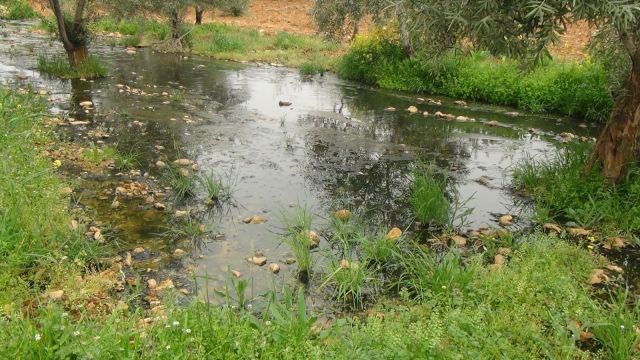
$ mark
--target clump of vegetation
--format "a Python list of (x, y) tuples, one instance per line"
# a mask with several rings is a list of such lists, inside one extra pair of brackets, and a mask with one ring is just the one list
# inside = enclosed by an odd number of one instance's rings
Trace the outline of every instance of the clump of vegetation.
[(363, 309), (366, 294), (376, 288), (376, 280), (366, 261), (360, 261), (355, 257), (341, 258), (336, 258), (332, 260), (329, 272), (325, 277), (322, 287), (331, 287), (333, 297), (342, 303), (351, 305), (354, 309)]
[(48, 58), (44, 56), (39, 56), (37, 66), (40, 72), (66, 79), (82, 78), (86, 78), (86, 79), (103, 77), (107, 75), (107, 69), (97, 57), (91, 56), (84, 62), (81, 63), (74, 67), (71, 66), (67, 58), (60, 56), (56, 56), (52, 58)]
[(233, 197), (233, 184), (228, 180), (223, 179), (223, 177), (211, 171), (210, 172), (199, 176), (198, 180), (206, 191), (208, 200), (215, 204), (218, 204), (231, 201)]
[(514, 185), (533, 198), (536, 203), (537, 218), (542, 222), (555, 221), (559, 222), (572, 221), (583, 227), (592, 227), (604, 232), (622, 231), (628, 234), (637, 234), (640, 229), (640, 204), (636, 201), (640, 196), (640, 170), (634, 166), (625, 179), (618, 184), (611, 184), (600, 174), (599, 169), (595, 167), (588, 173), (584, 173), (585, 165), (592, 154), (592, 146), (588, 144), (573, 144), (562, 147), (553, 158), (530, 158), (521, 162), (514, 171)]
[(191, 174), (185, 169), (172, 164), (166, 168), (163, 174), (164, 179), (170, 185), (177, 200), (181, 201), (194, 196), (195, 195), (198, 182), (197, 178)]
[(82, 153), (84, 158), (88, 161), (95, 165), (99, 165), (106, 161), (113, 160), (117, 157), (117, 150), (111, 147), (99, 148), (95, 143), (91, 142), (88, 148), (84, 149)]
[(123, 152), (121, 151), (116, 151), (114, 158), (115, 162), (115, 166), (117, 170), (128, 170), (133, 169), (141, 165), (141, 155), (139, 151), (135, 150), (128, 150)]
[(418, 55), (409, 58), (404, 52), (401, 43), (393, 36), (381, 31), (368, 36), (360, 36), (353, 42), (349, 51), (341, 60), (337, 67), (338, 74), (343, 77), (391, 89), (433, 94), (439, 94), (459, 98), (477, 100), (500, 105), (515, 106), (527, 110), (540, 113), (549, 112), (590, 119), (596, 121), (605, 121), (613, 106), (613, 97), (610, 90), (608, 75), (604, 68), (599, 64), (587, 61), (583, 63), (559, 63), (549, 61), (528, 71), (522, 69), (517, 61), (504, 58), (497, 59), (484, 52), (478, 52), (467, 55), (450, 54), (432, 59)]
[(311, 249), (316, 246), (315, 242), (318, 235), (314, 236), (311, 229), (312, 221), (312, 215), (308, 208), (300, 206), (292, 215), (288, 215), (283, 216), (283, 222), (286, 232), (283, 236), (283, 240), (291, 249), (297, 265), (298, 275), (299, 279), (304, 283), (308, 283), (311, 274), (313, 257), (312, 258)]
[(34, 10), (28, 2), (24, 0), (17, 0), (13, 1), (0, 1), (0, 7), (8, 3), (8, 7), (3, 12), (0, 8), (0, 18), (10, 20), (23, 20), (30, 19), (38, 17), (38, 13)]
[(420, 166), (414, 173), (414, 182), (411, 200), (416, 216), (422, 223), (427, 224), (432, 223), (440, 225), (444, 225), (448, 222), (450, 209), (450, 204), (446, 195), (445, 180), (438, 178), (439, 174), (436, 174), (432, 166)]

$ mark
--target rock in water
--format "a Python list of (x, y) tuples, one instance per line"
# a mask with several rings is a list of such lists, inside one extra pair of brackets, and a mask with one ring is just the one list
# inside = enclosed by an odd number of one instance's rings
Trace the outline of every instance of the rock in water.
[(267, 261), (267, 258), (262, 256), (255, 256), (248, 259), (250, 262), (256, 265), (261, 266), (265, 265)]
[(417, 113), (419, 111), (417, 107), (413, 106), (410, 106), (407, 110), (411, 113)]
[(280, 266), (276, 263), (271, 263), (268, 267), (269, 271), (275, 274), (279, 273), (280, 269)]
[(352, 214), (350, 210), (346, 209), (341, 209), (336, 212), (336, 216), (339, 220), (344, 221), (348, 220), (351, 218)]
[(279, 106), (282, 107), (287, 107), (292, 105), (292, 102), (286, 101), (279, 101)]

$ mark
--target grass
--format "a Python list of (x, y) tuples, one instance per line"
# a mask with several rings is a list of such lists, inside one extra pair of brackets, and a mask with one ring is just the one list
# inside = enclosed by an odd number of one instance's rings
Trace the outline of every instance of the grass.
[(38, 13), (33, 9), (27, 1), (21, 0), (15, 0), (13, 1), (0, 1), (0, 6), (8, 6), (5, 12), (0, 11), (0, 18), (8, 20), (24, 20), (36, 18), (38, 17)]
[(180, 201), (192, 197), (196, 194), (198, 179), (191, 174), (189, 174), (187, 170), (172, 164), (167, 167), (163, 174), (163, 178), (170, 186), (173, 190), (174, 196)]
[(594, 228), (601, 232), (614, 234), (620, 232), (629, 235), (637, 235), (640, 230), (640, 205), (636, 200), (640, 195), (640, 173), (637, 167), (633, 167), (626, 179), (619, 184), (611, 185), (600, 174), (599, 168), (595, 166), (589, 174), (583, 175), (584, 168), (592, 150), (592, 144), (574, 144), (562, 147), (556, 155), (550, 158), (530, 158), (521, 162), (514, 171), (514, 186), (529, 195), (536, 202), (536, 215), (540, 222), (564, 222), (571, 221), (582, 227)]
[(218, 175), (212, 171), (210, 172), (199, 176), (198, 180), (207, 193), (207, 198), (215, 204), (219, 204), (231, 201), (233, 198), (233, 184), (229, 181), (225, 181), (222, 176)]
[(433, 59), (427, 59), (420, 56), (409, 58), (405, 56), (397, 38), (379, 29), (368, 36), (359, 36), (352, 44), (347, 54), (343, 56), (336, 68), (340, 76), (390, 89), (441, 95), (481, 101), (493, 104), (515, 106), (532, 112), (543, 113), (551, 112), (601, 122), (606, 120), (613, 106), (613, 98), (606, 69), (599, 64), (588, 61), (581, 63), (568, 63), (548, 62), (529, 70), (522, 69), (522, 64), (505, 58), (497, 59), (484, 52), (468, 54), (449, 54)]
[(291, 249), (296, 260), (298, 275), (299, 279), (304, 283), (308, 282), (312, 268), (312, 263), (313, 259), (311, 253), (313, 243), (310, 236), (312, 221), (312, 216), (309, 209), (305, 207), (299, 206), (292, 215), (283, 215), (283, 222), (286, 232), (283, 236), (283, 240)]
[(376, 290), (376, 280), (366, 261), (359, 261), (356, 257), (340, 259), (335, 258), (332, 262), (328, 273), (325, 278), (321, 287), (328, 287), (332, 289), (332, 296), (341, 303), (355, 309), (362, 309), (365, 305), (365, 298), (368, 293)]
[(107, 75), (107, 70), (106, 68), (97, 57), (91, 56), (87, 59), (87, 61), (73, 68), (70, 65), (66, 57), (58, 56), (52, 58), (48, 58), (44, 56), (38, 56), (37, 68), (41, 72), (66, 79), (81, 78), (85, 78), (89, 79), (94, 78), (100, 78)]
[(414, 173), (414, 182), (411, 199), (411, 203), (417, 218), (424, 224), (435, 223), (433, 224), (443, 225), (447, 223), (449, 218), (450, 206), (449, 202), (446, 196), (445, 183), (443, 180), (437, 178), (438, 175), (431, 166), (420, 166)]

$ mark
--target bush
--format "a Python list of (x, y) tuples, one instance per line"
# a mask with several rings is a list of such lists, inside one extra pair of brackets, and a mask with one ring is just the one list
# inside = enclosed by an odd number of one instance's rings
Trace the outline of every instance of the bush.
[(74, 68), (71, 67), (66, 57), (60, 56), (56, 56), (52, 58), (48, 58), (44, 56), (39, 56), (38, 61), (38, 70), (44, 73), (67, 79), (76, 78), (98, 78), (106, 76), (107, 72), (106, 68), (97, 57), (91, 56), (82, 64)]
[(403, 53), (401, 45), (397, 39), (380, 31), (374, 31), (372, 35), (356, 37), (349, 51), (340, 61), (337, 67), (338, 75), (345, 78), (396, 90), (437, 94), (460, 98), (482, 101), (495, 104), (519, 107), (534, 112), (549, 112), (578, 117), (583, 117), (589, 120), (602, 121), (606, 120), (613, 106), (613, 97), (609, 87), (609, 76), (601, 65), (589, 62), (578, 64), (549, 63), (540, 65), (530, 71), (521, 70), (517, 61), (505, 59), (497, 59), (485, 53), (475, 53), (468, 55), (458, 55), (451, 53), (435, 59), (426, 59), (420, 56), (409, 58)]
[[(21, 20), (30, 19), (38, 17), (38, 13), (31, 7), (29, 3), (23, 0), (18, 0), (13, 3), (4, 11), (0, 10), (0, 18), (11, 20)], [(0, 2), (0, 6), (3, 4)]]

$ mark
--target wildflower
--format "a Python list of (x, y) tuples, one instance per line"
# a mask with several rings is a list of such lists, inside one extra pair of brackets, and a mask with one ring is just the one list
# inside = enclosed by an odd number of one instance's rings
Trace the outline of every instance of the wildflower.
[(70, 315), (66, 312), (63, 312), (61, 316), (63, 317), (61, 318), (65, 318), (69, 316)]
[(74, 331), (73, 334), (74, 337), (76, 337), (80, 335), (80, 332), (78, 331)]
[(34, 337), (35, 341), (40, 341), (41, 339), (41, 335), (37, 333), (36, 333)]
[(168, 345), (166, 346), (166, 350), (168, 350), (172, 347), (169, 345)]
[(61, 167), (62, 164), (60, 160), (55, 160), (53, 163), (54, 167), (57, 168)]
[(265, 320), (265, 325), (267, 326), (271, 326), (272, 322), (271, 324), (271, 321), (267, 320), (266, 322)]
[(190, 334), (192, 330), (188, 328), (184, 330), (186, 331), (185, 332), (188, 334)]
[(173, 323), (173, 326), (178, 326), (179, 324), (179, 322), (177, 321), (173, 321), (172, 325)]

